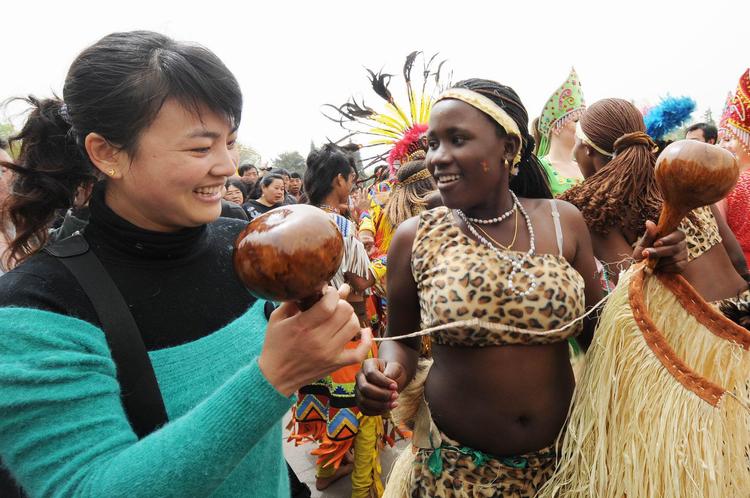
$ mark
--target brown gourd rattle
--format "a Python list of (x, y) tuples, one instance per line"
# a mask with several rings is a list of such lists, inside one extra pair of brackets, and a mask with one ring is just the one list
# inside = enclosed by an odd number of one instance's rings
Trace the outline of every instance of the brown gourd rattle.
[(272, 301), (295, 301), (301, 310), (307, 310), (322, 297), (322, 291), (337, 271), (343, 258), (343, 239), (336, 225), (324, 211), (309, 205), (298, 204), (276, 208), (256, 218), (245, 227), (236, 240), (233, 260), (236, 273), (247, 288), (256, 297)]
[[(657, 228), (657, 237), (670, 233), (678, 227), (683, 219), (694, 209), (716, 203), (727, 196), (736, 183), (739, 176), (739, 170), (736, 158), (729, 152), (717, 146), (693, 140), (681, 140), (672, 143), (663, 150), (655, 165), (655, 177), (663, 198), (663, 204)], [(656, 259), (651, 258), (647, 265), (653, 269), (656, 264)]]

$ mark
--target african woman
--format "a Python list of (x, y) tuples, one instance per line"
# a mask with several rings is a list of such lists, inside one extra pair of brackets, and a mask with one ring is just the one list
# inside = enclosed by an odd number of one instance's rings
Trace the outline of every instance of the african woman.
[[(552, 472), (555, 462), (554, 442), (563, 427), (574, 386), (566, 339), (580, 331), (579, 323), (569, 325), (601, 297), (588, 231), (580, 213), (568, 203), (553, 201), (544, 173), (534, 154), (526, 110), (514, 90), (492, 81), (474, 79), (461, 82), (441, 95), (433, 106), (428, 133), (429, 150), (425, 160), (446, 205), (405, 221), (396, 231), (389, 252), (389, 337), (436, 325), (477, 318), (492, 324), (448, 328), (433, 334), (433, 364), (417, 373), (419, 338), (383, 342), (378, 359), (366, 360), (357, 380), (362, 409), (367, 413), (382, 413), (398, 407), (405, 412), (410, 408), (415, 421), (414, 453), (406, 449), (398, 459), (386, 489), (386, 496), (533, 496)], [(680, 233), (661, 240), (660, 247), (649, 249), (649, 254), (675, 255), (679, 250)], [(590, 337), (594, 322), (583, 319), (584, 333)], [(524, 333), (523, 329), (547, 330), (539, 335)]]
[(580, 169), (573, 156), (573, 148), (575, 144), (575, 125), (585, 109), (585, 103), (580, 80), (574, 68), (566, 80), (549, 98), (545, 104), (540, 117), (534, 121), (539, 135), (539, 142), (536, 152), (548, 178), (553, 196), (558, 197), (568, 189), (583, 180)]
[(746, 400), (746, 387), (750, 374), (750, 359), (745, 352), (750, 345), (750, 333), (720, 313), (737, 320), (750, 301), (747, 282), (741, 277), (746, 271), (734, 237), (712, 207), (695, 208), (680, 226), (687, 239), (687, 259), (682, 280), (650, 279), (638, 265), (631, 267), (628, 256), (637, 240), (637, 231), (649, 219), (655, 219), (662, 207), (662, 194), (656, 181), (654, 143), (646, 133), (642, 115), (630, 102), (620, 99), (604, 99), (588, 107), (578, 123), (575, 153), (586, 180), (561, 196), (579, 208), (591, 232), (595, 256), (608, 268), (618, 269), (604, 274), (619, 281), (603, 311), (574, 396), (567, 431), (563, 438), (561, 464), (539, 495), (547, 497), (735, 496), (749, 496), (750, 478), (746, 463), (746, 412), (733, 400), (722, 401), (723, 392)]

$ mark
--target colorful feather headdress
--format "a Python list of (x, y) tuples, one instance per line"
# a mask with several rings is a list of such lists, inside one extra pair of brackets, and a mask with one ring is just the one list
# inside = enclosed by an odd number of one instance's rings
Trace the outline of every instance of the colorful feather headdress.
[[(425, 134), (431, 108), (435, 97), (442, 88), (440, 76), (444, 61), (439, 62), (433, 70), (437, 54), (427, 58), (419, 51), (414, 51), (407, 56), (403, 69), (403, 75), (406, 88), (407, 105), (398, 104), (389, 87), (391, 80), (394, 75), (367, 69), (372, 89), (385, 103), (382, 111), (377, 111), (365, 104), (364, 99), (359, 102), (353, 98), (339, 106), (325, 104), (324, 108), (335, 111), (333, 115), (322, 113), (328, 118), (337, 123), (349, 133), (337, 142), (357, 137), (369, 136), (373, 139), (360, 147), (387, 147), (386, 151), (364, 159), (368, 166), (386, 159), (393, 173), (395, 164), (424, 157), (426, 150)], [(422, 56), (421, 85), (412, 82), (412, 71), (418, 56)]]
[(673, 97), (669, 96), (662, 99), (658, 105), (650, 108), (644, 118), (647, 132), (655, 141), (664, 140), (669, 133), (675, 130), (689, 119), (696, 107), (696, 103), (691, 97)]

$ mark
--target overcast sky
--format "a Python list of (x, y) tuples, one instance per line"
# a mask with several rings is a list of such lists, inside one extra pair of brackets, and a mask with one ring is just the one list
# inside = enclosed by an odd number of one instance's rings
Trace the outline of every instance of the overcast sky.
[[(69, 64), (82, 49), (109, 32), (136, 29), (157, 30), (178, 39), (197, 41), (213, 50), (235, 74), (242, 88), (245, 102), (239, 141), (255, 147), (267, 160), (286, 150), (297, 150), (306, 156), (311, 140), (321, 143), (326, 137), (338, 138), (344, 134), (320, 114), (322, 103), (342, 103), (352, 94), (364, 97), (371, 106), (381, 105), (368, 86), (364, 67), (400, 74), (404, 58), (412, 49), (441, 54), (457, 80), (472, 77), (491, 78), (511, 86), (519, 93), (531, 116), (536, 115), (549, 95), (566, 77), (571, 65), (579, 72), (588, 104), (605, 97), (623, 97), (642, 105), (653, 103), (666, 94), (691, 96), (698, 102), (697, 121), (708, 106), (718, 120), (727, 92), (734, 89), (742, 72), (750, 65), (748, 29), (750, 0), (692, 2), (688, 0), (615, 1), (451, 1), (282, 1), (248, 2), (129, 0), (125, 2), (71, 0), (50, 2), (6, 0), (2, 8), (3, 68), (0, 79), (0, 99), (31, 93), (42, 96), (60, 92)], [(401, 80), (394, 78), (393, 89), (401, 88)]]

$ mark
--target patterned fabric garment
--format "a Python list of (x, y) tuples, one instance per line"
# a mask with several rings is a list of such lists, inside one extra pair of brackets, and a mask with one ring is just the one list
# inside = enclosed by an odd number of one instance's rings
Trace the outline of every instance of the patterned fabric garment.
[(538, 159), (542, 165), (549, 181), (551, 192), (554, 197), (558, 197), (573, 186), (581, 182), (583, 179), (577, 178), (565, 177), (553, 168), (547, 157)]
[(710, 207), (706, 206), (692, 210), (692, 214), (699, 220), (697, 224), (688, 218), (684, 219), (679, 228), (685, 233), (688, 252), (688, 261), (692, 261), (716, 245), (722, 243), (722, 241), (716, 221)]
[[(561, 255), (541, 254), (527, 257), (523, 267), (533, 273), (538, 283), (536, 290), (525, 297), (518, 297), (505, 285), (512, 266), (507, 261), (500, 259), (494, 251), (466, 236), (454, 222), (452, 213), (448, 208), (442, 207), (421, 213), (420, 220), (412, 251), (412, 272), (418, 287), (422, 328), (474, 318), (493, 323), (499, 323), (524, 329), (551, 330), (570, 322), (584, 313), (585, 303), (583, 278)], [(532, 336), (516, 332), (497, 331), (479, 327), (458, 327), (436, 332), (432, 336), (435, 343), (453, 346), (472, 346), (477, 347), (512, 344), (543, 344), (562, 341), (578, 333), (581, 326), (575, 326), (554, 334), (542, 336)], [(514, 282), (522, 288), (528, 288), (527, 277), (517, 273)]]
[(735, 187), (726, 199), (727, 203), (727, 220), (729, 227), (735, 235), (742, 249), (747, 261), (750, 261), (750, 169), (741, 174)]
[(556, 461), (554, 444), (546, 448), (520, 456), (501, 458), (491, 456), (464, 446), (441, 433), (442, 445), (437, 449), (418, 449), (412, 473), (410, 494), (412, 498), (438, 497), (443, 498), (485, 498), (494, 497), (533, 498), (539, 489), (553, 473)]

